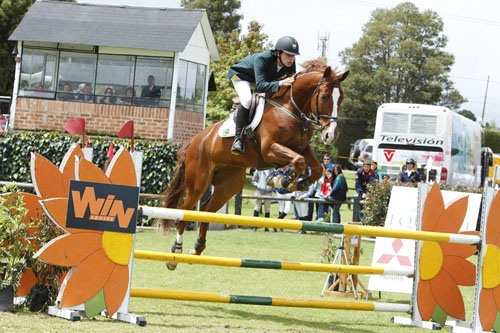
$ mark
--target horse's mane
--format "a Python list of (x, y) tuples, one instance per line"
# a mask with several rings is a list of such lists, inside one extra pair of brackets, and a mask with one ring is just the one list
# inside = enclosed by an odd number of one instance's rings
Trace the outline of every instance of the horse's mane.
[(301, 73), (307, 73), (315, 71), (321, 71), (325, 70), (328, 66), (323, 60), (319, 59), (314, 59), (312, 60), (308, 60), (301, 64), (302, 67), (305, 68)]

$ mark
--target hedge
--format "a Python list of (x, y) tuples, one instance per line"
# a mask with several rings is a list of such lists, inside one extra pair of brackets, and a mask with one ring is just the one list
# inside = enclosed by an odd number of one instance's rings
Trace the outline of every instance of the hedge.
[[(73, 143), (81, 141), (80, 136), (74, 136), (66, 135), (55, 132), (38, 132), (11, 131), (7, 132), (0, 132), (0, 181), (31, 182), (30, 167), (30, 152), (37, 152), (58, 166), (61, 162), (64, 155)], [(141, 192), (159, 194), (165, 189), (171, 178), (177, 161), (177, 151), (180, 145), (174, 145), (162, 140), (135, 140), (134, 148), (138, 151), (143, 151), (144, 158), (142, 171)], [(103, 169), (110, 142), (114, 143), (116, 153), (120, 145), (129, 146), (131, 140), (105, 136), (89, 136), (89, 147), (93, 148), (93, 163)]]

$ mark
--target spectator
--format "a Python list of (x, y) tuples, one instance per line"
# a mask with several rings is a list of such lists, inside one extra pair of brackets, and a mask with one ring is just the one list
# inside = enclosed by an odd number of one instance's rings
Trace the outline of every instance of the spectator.
[(100, 103), (103, 104), (116, 104), (116, 98), (113, 93), (113, 89), (110, 87), (109, 87), (105, 89), (104, 95), (105, 95), (104, 97), (100, 99)]
[(37, 82), (35, 85), (34, 89), (37, 90), (44, 90), (44, 88), (42, 82)]
[[(291, 207), (291, 201), (286, 200), (279, 200), (279, 214), (278, 219), (284, 219), (290, 211)], [(286, 198), (290, 199), (292, 197), (293, 193), (282, 187), (277, 188), (273, 188), (278, 198)], [(288, 172), (289, 166), (287, 165), (282, 168), (276, 170), (276, 178), (281, 178)], [(278, 181), (274, 181), (275, 184), (280, 183), (279, 179)], [(275, 227), (274, 231), (277, 232), (277, 230)]]
[[(324, 175), (319, 179), (317, 180), (311, 185), (313, 189), (313, 193), (312, 197), (317, 199), (321, 199), (321, 187), (323, 183), (325, 177)], [(320, 220), (319, 211), (319, 203), (315, 202), (314, 205), (316, 208), (316, 220)], [(310, 208), (310, 212), (309, 213), (311, 217), (311, 221), (312, 220), (313, 212), (314, 208)]]
[(385, 182), (390, 182), (391, 180), (390, 176), (387, 174), (383, 174), (382, 177), (382, 181)]
[[(306, 202), (294, 201), (294, 205), (298, 219), (303, 221), (308, 220), (309, 210), (309, 203)], [(302, 191), (298, 191), (294, 192), (295, 199), (302, 200), (308, 198), (312, 195), (313, 191), (313, 186), (308, 186), (310, 187)], [(310, 169), (311, 168), (307, 167), (302, 174), (301, 177), (307, 177), (310, 173)], [(301, 234), (305, 234), (307, 231), (301, 230), (297, 233)]]
[(402, 183), (413, 183), (420, 182), (420, 176), (418, 170), (416, 170), (416, 163), (414, 159), (409, 157), (406, 161), (406, 171), (402, 171), (399, 176), (399, 181)]
[(92, 94), (92, 86), (90, 83), (86, 83), (84, 86), (82, 91), (79, 97), (79, 100), (85, 102), (94, 102), (94, 97)]
[[(153, 75), (149, 75), (147, 81), (148, 81), (148, 85), (142, 87), (141, 96), (141, 98), (144, 98), (149, 99), (143, 101), (144, 105), (152, 106), (157, 105), (158, 105), (158, 100), (155, 100), (160, 98), (161, 94), (161, 89), (160, 87), (155, 85), (155, 78)], [(156, 99), (154, 100), (150, 100), (151, 99)]]
[(58, 93), (58, 99), (63, 100), (74, 100), (74, 95), (71, 91), (71, 87), (69, 83), (67, 82), (65, 82), (61, 88), (62, 92), (60, 93)]
[(132, 105), (133, 101), (133, 99), (135, 96), (135, 90), (131, 87), (127, 87), (125, 91), (125, 96), (127, 97), (121, 98), (120, 103), (120, 104), (125, 105)]
[(380, 178), (378, 172), (378, 166), (377, 162), (373, 161), (371, 164), (371, 167), (373, 171), (373, 176), (374, 180), (380, 181)]
[[(371, 164), (369, 161), (365, 161), (362, 167), (356, 171), (356, 175), (355, 186), (359, 201), (366, 199), (367, 185), (373, 182), (373, 171), (371, 168)], [(357, 219), (361, 221), (362, 213), (361, 215), (362, 205), (361, 205)]]
[[(332, 169), (327, 169), (325, 173), (325, 176), (323, 182), (321, 186), (319, 198), (323, 199), (327, 199), (330, 195), (332, 190), (333, 178), (333, 173)], [(320, 203), (318, 207), (317, 218), (317, 220), (325, 221), (325, 217), (329, 214), (330, 206), (330, 204), (326, 203)]]
[[(261, 171), (256, 171), (253, 176), (252, 180), (252, 184), (256, 187), (255, 195), (266, 196), (272, 196), (272, 187), (267, 185), (267, 179), (274, 170), (263, 170)], [(270, 217), (270, 207), (271, 201), (262, 199), (256, 199), (254, 209), (254, 216), (258, 217), (262, 209), (262, 205), (264, 204), (265, 213), (265, 217), (268, 218)], [(253, 230), (255, 231), (258, 229), (254, 226)], [(269, 231), (268, 228), (265, 228), (265, 231)]]
[(331, 156), (327, 153), (326, 152), (323, 156), (323, 160), (322, 164), (323, 168), (323, 173), (324, 175), (327, 169), (333, 170), (334, 165), (332, 161), (331, 160)]
[[(347, 190), (348, 190), (346, 180), (342, 171), (342, 168), (340, 164), (336, 164), (334, 167), (335, 181), (333, 185), (332, 190), (330, 196), (333, 199), (337, 201), (343, 202), (346, 200)], [(332, 223), (341, 223), (340, 208), (343, 203), (332, 203), (333, 212), (332, 213)]]

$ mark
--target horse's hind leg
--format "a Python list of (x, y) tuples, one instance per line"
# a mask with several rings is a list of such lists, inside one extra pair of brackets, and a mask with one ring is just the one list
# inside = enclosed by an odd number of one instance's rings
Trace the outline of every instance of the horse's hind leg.
[[(186, 183), (187, 191), (186, 196), (183, 203), (180, 208), (186, 210), (193, 210), (195, 206), (202, 196), (208, 186), (210, 178), (210, 173), (208, 170), (204, 172), (200, 172), (194, 177), (188, 177), (187, 178), (188, 174), (186, 174)], [(186, 221), (179, 220), (177, 224), (177, 233), (176, 238), (172, 246), (172, 253), (182, 253), (183, 237), (183, 233), (185, 229), (186, 225)], [(167, 268), (170, 270), (175, 270), (177, 266), (177, 262), (166, 262)]]
[[(241, 190), (245, 182), (245, 175), (246, 169), (242, 168), (238, 168), (226, 167), (215, 172), (213, 178), (212, 183), (214, 186), (214, 191), (207, 201), (202, 204), (201, 209), (202, 211), (215, 212), (221, 208), (228, 200)], [(199, 233), (198, 238), (195, 244), (195, 249), (194, 254), (199, 255), (202, 253), (206, 246), (206, 235), (208, 227), (208, 223), (200, 223)]]

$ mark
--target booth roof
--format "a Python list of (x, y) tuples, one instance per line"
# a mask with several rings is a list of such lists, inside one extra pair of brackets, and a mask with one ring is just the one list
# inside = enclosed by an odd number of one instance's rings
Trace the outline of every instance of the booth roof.
[(205, 15), (205, 10), (199, 9), (180, 9), (98, 5), (78, 3), (53, 1), (36, 1), (11, 35), (8, 40), (40, 42), (49, 42), (103, 46), (179, 52), (184, 50), (195, 29)]

